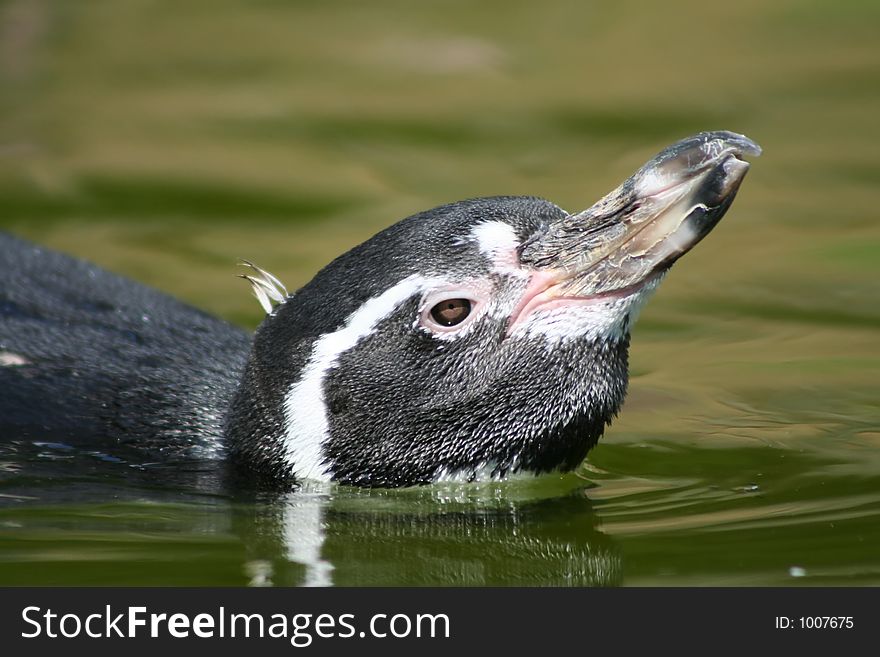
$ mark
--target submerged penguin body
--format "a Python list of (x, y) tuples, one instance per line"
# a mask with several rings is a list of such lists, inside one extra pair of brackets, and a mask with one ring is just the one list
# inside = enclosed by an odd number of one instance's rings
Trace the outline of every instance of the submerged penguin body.
[(160, 292), (77, 259), (0, 232), (0, 391), (0, 435), (5, 439), (20, 437), (61, 442), (116, 442), (139, 446), (155, 456), (223, 454), (222, 428), (228, 406), (238, 384), (252, 340), (248, 333)]
[(738, 134), (721, 132), (700, 134), (665, 149), (617, 189), (587, 210), (571, 215), (548, 201), (530, 197), (497, 197), (453, 203), (409, 217), (334, 260), (294, 295), (286, 295), (276, 279), (256, 268), (252, 281), (268, 316), (253, 336), (154, 291), (80, 261), (5, 236), (0, 238), (0, 264), (13, 274), (0, 284), (0, 360), (0, 387), (14, 392), (0, 400), (0, 426), (93, 434), (144, 445), (163, 454), (196, 450), (228, 459), (255, 480), (287, 485), (309, 478), (365, 486), (407, 486), (445, 480), (472, 481), (572, 469), (580, 463), (618, 411), (626, 392), (629, 331), (640, 309), (674, 261), (710, 231), (730, 205), (748, 166), (740, 157), (760, 153), (756, 145)]

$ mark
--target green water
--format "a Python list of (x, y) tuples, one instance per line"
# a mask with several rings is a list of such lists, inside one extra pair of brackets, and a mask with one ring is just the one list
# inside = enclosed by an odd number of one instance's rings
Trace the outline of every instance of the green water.
[(880, 48), (877, 44), (880, 4), (821, 0), (725, 3), (459, 2), (97, 1), (5, 0), (0, 7), (0, 227), (134, 277), (247, 327), (256, 326), (260, 309), (234, 275), (237, 258), (250, 258), (296, 288), (329, 259), (403, 216), (453, 199), (504, 193), (543, 195), (572, 210), (588, 206), (666, 144), (704, 128), (746, 133), (764, 147), (730, 213), (712, 234), (675, 267), (634, 328), (631, 393), (620, 417), (577, 474), (532, 481), (385, 492), (316, 487), (277, 498), (250, 499), (214, 486), (216, 465), (197, 462), (143, 472), (117, 454), (88, 453), (3, 435), (0, 445), (0, 584), (287, 585), (305, 584), (880, 585)]

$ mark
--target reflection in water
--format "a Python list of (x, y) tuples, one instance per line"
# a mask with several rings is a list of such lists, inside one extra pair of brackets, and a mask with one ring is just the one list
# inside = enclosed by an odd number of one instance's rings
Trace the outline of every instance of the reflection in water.
[[(831, 440), (823, 438), (805, 452), (767, 447), (714, 449), (654, 438), (631, 444), (605, 444), (598, 455), (606, 466), (589, 470), (590, 489), (576, 475), (497, 484), (447, 485), (387, 492), (318, 485), (280, 495), (250, 492), (232, 484), (218, 461), (173, 460), (158, 466), (129, 446), (80, 446), (48, 436), (0, 444), (0, 583), (7, 585), (273, 585), (277, 586), (378, 585), (525, 585), (790, 584), (792, 566), (806, 570), (802, 583), (876, 583), (880, 509), (877, 451), (867, 439), (847, 434)], [(859, 469), (841, 457), (840, 444), (859, 459)]]
[(465, 501), (438, 503), (436, 491), (374, 492), (370, 494), (327, 488), (297, 491), (268, 502), (238, 507), (235, 528), (248, 548), (252, 562), (267, 566), (258, 582), (282, 585), (531, 585), (607, 586), (622, 582), (621, 558), (612, 541), (595, 528), (595, 517), (583, 489), (548, 499), (520, 501), (499, 495), (486, 496), (484, 491), (465, 491)]
[(301, 564), (306, 567), (306, 574), (302, 582), (302, 586), (332, 586), (332, 577), (333, 565), (322, 558), (322, 550), (326, 537), (325, 510), (330, 500), (329, 495), (304, 490), (280, 498), (277, 503), (280, 505), (281, 527), (286, 560)]
[[(497, 484), (449, 485), (390, 491), (364, 490), (316, 484), (282, 494), (253, 493), (234, 486), (218, 460), (177, 460), (162, 465), (146, 462), (142, 451), (125, 445), (79, 448), (75, 442), (52, 442), (42, 436), (37, 440), (9, 441), (1, 447), (0, 460), (9, 466), (0, 471), (0, 533), (11, 539), (0, 556), (0, 582), (9, 583), (15, 561), (77, 562), (77, 569), (61, 568), (61, 579), (28, 583), (91, 583), (89, 573), (107, 577), (107, 564), (100, 563), (101, 555), (112, 554), (113, 566), (164, 559), (180, 572), (148, 572), (128, 566), (131, 578), (147, 577), (150, 583), (191, 582), (207, 576), (208, 565), (201, 561), (195, 573), (185, 561), (194, 545), (204, 551), (223, 541), (223, 577), (254, 585), (313, 586), (348, 585), (616, 585), (622, 582), (621, 558), (615, 544), (596, 528), (596, 519), (582, 481), (575, 477)], [(98, 561), (91, 571), (83, 562)], [(133, 582), (125, 574), (119, 583)]]

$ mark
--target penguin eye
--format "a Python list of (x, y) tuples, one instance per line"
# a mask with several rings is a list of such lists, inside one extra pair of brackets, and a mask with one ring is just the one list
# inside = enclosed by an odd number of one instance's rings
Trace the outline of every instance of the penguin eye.
[(432, 290), (423, 298), (419, 308), (418, 316), (412, 328), (419, 328), (427, 332), (437, 339), (450, 340), (466, 333), (471, 326), (484, 315), (491, 298), (491, 283), (487, 281), (478, 280), (462, 283), (453, 283), (440, 286)]
[(433, 320), (440, 326), (449, 327), (457, 325), (466, 319), (471, 311), (471, 302), (467, 299), (461, 298), (444, 300), (431, 308), (430, 313)]

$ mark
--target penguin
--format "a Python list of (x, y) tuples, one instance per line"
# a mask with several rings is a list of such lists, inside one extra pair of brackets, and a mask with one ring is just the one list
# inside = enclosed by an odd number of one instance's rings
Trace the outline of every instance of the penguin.
[(87, 263), (5, 234), (0, 235), (0, 430), (4, 436), (36, 437), (141, 450), (166, 460), (194, 455), (216, 459), (259, 487), (290, 488), (310, 480), (366, 487), (405, 487), (448, 481), (475, 482), (568, 471), (577, 468), (617, 414), (627, 390), (629, 334), (639, 312), (674, 263), (712, 230), (729, 208), (759, 146), (743, 135), (717, 130), (694, 135), (665, 148), (618, 187), (584, 211), (569, 213), (545, 199), (523, 196), (479, 198), (447, 204), (403, 219), (332, 261), (301, 289), (290, 294), (278, 278), (248, 262), (245, 275), (267, 315), (253, 335), (163, 294)]

